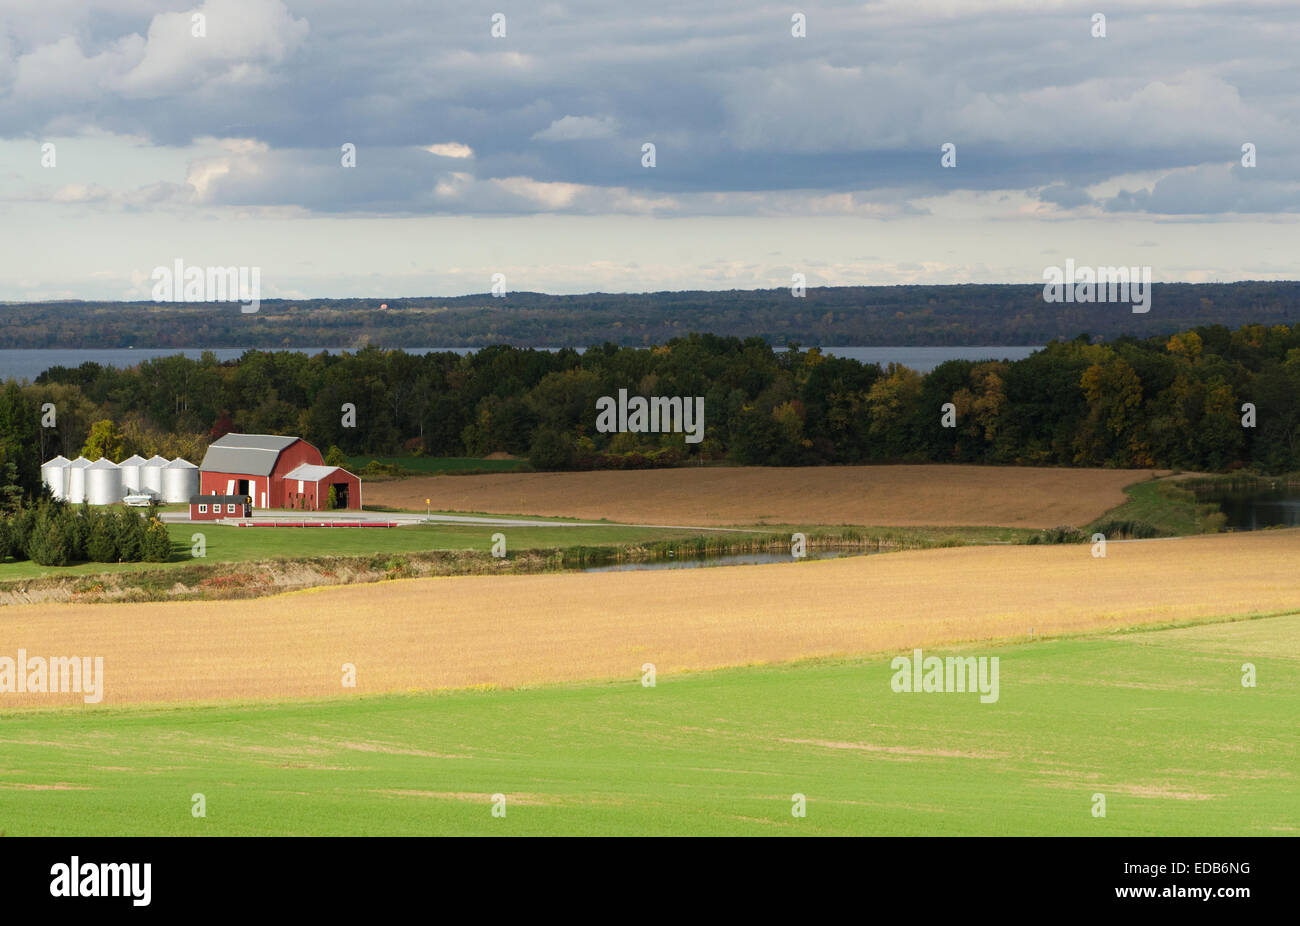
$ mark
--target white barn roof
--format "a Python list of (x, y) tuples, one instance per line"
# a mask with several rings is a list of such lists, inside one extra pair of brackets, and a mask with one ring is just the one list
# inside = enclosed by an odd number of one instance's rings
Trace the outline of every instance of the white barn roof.
[(352, 474), (338, 466), (307, 464), (303, 463), (296, 467), (283, 478), (287, 479), (318, 482), (337, 471)]
[(229, 433), (210, 445), (199, 468), (203, 471), (212, 472), (269, 476), (281, 452), (297, 441), (298, 437), (258, 434), (241, 434)]

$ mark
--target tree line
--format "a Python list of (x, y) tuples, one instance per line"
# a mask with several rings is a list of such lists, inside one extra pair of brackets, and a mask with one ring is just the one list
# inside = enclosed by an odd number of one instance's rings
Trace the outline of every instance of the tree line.
[[(1052, 343), (1021, 361), (947, 361), (928, 373), (827, 356), (817, 349), (775, 349), (763, 339), (691, 334), (648, 349), (610, 344), (579, 350), (546, 351), (495, 346), (470, 353), (412, 354), (368, 348), (352, 353), (247, 352), (235, 362), (171, 355), (122, 370), (96, 364), (46, 370), (33, 384), (8, 383), (0, 391), (0, 463), (15, 463), (15, 485), (27, 493), (39, 486), (39, 462), (53, 456), (181, 455), (197, 463), (209, 441), (229, 431), (292, 434), (352, 456), (484, 456), (499, 451), (527, 458), (539, 469), (660, 466), (705, 462), (775, 465), (922, 462), (1177, 468), (1216, 471), (1244, 466), (1264, 472), (1300, 471), (1300, 325), (1212, 325), (1170, 335), (1099, 342), (1085, 336)], [(623, 389), (640, 396), (704, 396), (704, 441), (687, 445), (682, 434), (599, 433), (596, 429), (596, 400)], [(57, 426), (40, 427), (41, 406), (56, 409)]]
[(1152, 309), (1135, 315), (1127, 304), (1045, 303), (1043, 284), (925, 285), (808, 288), (801, 298), (790, 289), (563, 295), (513, 291), (498, 299), (486, 294), (445, 298), (263, 300), (257, 313), (243, 314), (235, 303), (63, 302), (0, 305), (0, 348), (208, 347), (265, 348), (357, 348), (366, 344), (481, 347), (496, 344), (543, 348), (611, 342), (625, 346), (650, 346), (695, 330), (737, 337), (759, 337), (779, 346), (792, 342), (828, 346), (1035, 345), (1086, 331), (1104, 337), (1165, 335), (1204, 324), (1294, 324), (1300, 321), (1300, 282), (1250, 282), (1202, 284), (1158, 283), (1151, 285)]

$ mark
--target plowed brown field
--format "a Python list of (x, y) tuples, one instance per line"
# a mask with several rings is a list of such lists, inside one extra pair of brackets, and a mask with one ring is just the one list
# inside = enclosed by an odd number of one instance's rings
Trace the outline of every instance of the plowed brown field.
[[(636, 679), (647, 661), (661, 673), (807, 657), (857, 654), (1027, 635), (1032, 626), (1038, 635), (1222, 615), (1300, 610), (1300, 530), (1110, 544), (1106, 559), (1093, 558), (1087, 545), (967, 547), (789, 564), (638, 572), (423, 579), (321, 589), (247, 601), (11, 606), (0, 611), (0, 655), (104, 656), (107, 704), (202, 699), (326, 696), (351, 693), (340, 683), (342, 663), (356, 665), (358, 693), (495, 684), (505, 686), (600, 678)], [(0, 694), (0, 706), (80, 704), (80, 696)]]
[(365, 485), (366, 504), (423, 511), (428, 497), (434, 510), (603, 519), (627, 523), (713, 526), (773, 524), (896, 526), (995, 526), (1045, 528), (1088, 523), (1126, 500), (1122, 487), (1149, 478), (1151, 471), (944, 465), (779, 468), (691, 467), (657, 470), (499, 474), (464, 477), (421, 477)]

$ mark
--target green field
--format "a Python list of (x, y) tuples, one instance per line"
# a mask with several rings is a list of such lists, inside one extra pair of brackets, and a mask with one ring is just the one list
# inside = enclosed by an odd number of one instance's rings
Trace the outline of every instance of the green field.
[[(0, 714), (0, 828), (11, 835), (88, 834), (1296, 834), (1300, 826), (1300, 746), (1293, 732), (1300, 709), (1300, 615), (1159, 631), (1053, 640), (970, 651), (1000, 657), (1000, 699), (992, 705), (963, 694), (894, 694), (887, 657), (724, 670), (659, 678), (657, 688), (642, 688), (640, 680), (507, 691), (467, 691), (235, 706), (17, 711)], [(1257, 666), (1258, 688), (1241, 687), (1241, 664)], [(507, 794), (506, 817), (492, 817), (490, 794)], [(790, 815), (795, 792), (807, 795), (807, 818)], [(191, 797), (205, 795), (207, 818), (191, 817)], [(1092, 794), (1106, 794), (1107, 816), (1094, 819)]]
[(1093, 522), (1089, 530), (1109, 522), (1124, 521), (1142, 522), (1153, 527), (1159, 536), (1185, 536), (1219, 531), (1227, 519), (1217, 504), (1199, 503), (1191, 492), (1181, 487), (1176, 480), (1165, 479), (1141, 482), (1125, 487), (1123, 491), (1129, 498), (1124, 504), (1107, 512)]
[[(27, 560), (0, 563), (0, 581), (50, 576), (83, 575), (134, 571), (208, 563), (257, 561), (277, 558), (292, 559), (326, 556), (357, 556), (437, 550), (467, 550), (490, 551), (494, 532), (506, 534), (508, 551), (645, 543), (699, 536), (699, 531), (614, 525), (589, 527), (508, 526), (435, 524), (389, 528), (247, 528), (198, 522), (166, 525), (176, 548), (170, 563), (82, 563), (61, 567), (44, 567)], [(206, 558), (196, 561), (190, 554), (193, 534), (203, 533), (206, 543)]]
[[(27, 560), (6, 559), (0, 563), (0, 582), (50, 576), (78, 576), (147, 570), (207, 563), (240, 562), (332, 556), (366, 556), (438, 550), (471, 550), (489, 553), (494, 532), (505, 533), (508, 552), (637, 545), (702, 537), (735, 542), (797, 530), (814, 533), (839, 534), (846, 529), (767, 526), (753, 530), (703, 531), (691, 528), (664, 528), (635, 525), (551, 526), (539, 517), (537, 525), (522, 526), (431, 524), (386, 528), (250, 528), (204, 522), (168, 523), (167, 527), (175, 548), (169, 563), (81, 563), (59, 567), (45, 567)], [(1022, 540), (1032, 532), (1020, 528), (864, 528), (862, 534), (896, 539), (900, 544), (917, 546), (971, 543), (1003, 543)], [(203, 533), (206, 543), (206, 558), (196, 561), (190, 554), (193, 534)]]

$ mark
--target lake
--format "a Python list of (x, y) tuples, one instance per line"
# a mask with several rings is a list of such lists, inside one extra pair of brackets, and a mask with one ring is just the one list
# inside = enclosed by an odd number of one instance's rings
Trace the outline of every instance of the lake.
[(1227, 516), (1227, 528), (1235, 530), (1254, 530), (1278, 526), (1300, 526), (1300, 488), (1280, 486), (1276, 488), (1241, 488), (1197, 490), (1196, 495), (1198, 501), (1217, 504)]
[[(180, 354), (197, 359), (206, 348), (103, 348), (81, 349), (0, 349), (0, 381), (8, 378), (33, 380), (42, 372), (54, 366), (76, 367), (87, 361), (123, 368), (154, 358)], [(923, 373), (929, 372), (946, 360), (1022, 359), (1042, 347), (1022, 344), (1018, 346), (889, 347), (830, 347), (822, 349), (827, 355), (854, 359), (866, 363), (879, 363), (882, 367), (893, 361)], [(472, 352), (473, 348), (402, 347), (410, 354), (449, 351), (463, 354)], [(246, 348), (210, 348), (219, 361), (239, 359)], [(343, 348), (303, 347), (285, 349), (312, 354), (327, 350), (338, 354)]]

